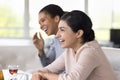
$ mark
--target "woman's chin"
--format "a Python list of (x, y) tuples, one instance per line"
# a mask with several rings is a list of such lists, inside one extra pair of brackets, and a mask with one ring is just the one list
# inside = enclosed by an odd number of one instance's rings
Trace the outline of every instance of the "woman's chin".
[(61, 45), (62, 48), (68, 48), (64, 45)]
[(46, 34), (49, 36), (53, 34), (50, 33), (46, 32)]

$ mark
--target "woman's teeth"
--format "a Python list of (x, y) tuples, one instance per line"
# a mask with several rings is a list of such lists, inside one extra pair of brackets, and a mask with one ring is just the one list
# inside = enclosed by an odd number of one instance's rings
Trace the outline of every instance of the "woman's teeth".
[(66, 40), (60, 40), (60, 42), (64, 42)]
[(44, 29), (45, 33), (48, 29)]

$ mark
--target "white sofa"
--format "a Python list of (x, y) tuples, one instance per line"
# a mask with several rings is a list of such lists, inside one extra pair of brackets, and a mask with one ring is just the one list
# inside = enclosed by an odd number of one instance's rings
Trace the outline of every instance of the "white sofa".
[[(42, 67), (40, 61), (38, 57), (36, 48), (34, 46), (30, 45), (31, 46), (0, 46), (0, 64), (4, 67), (2, 68), (7, 68), (5, 67), (9, 64), (16, 63), (14, 64), (19, 64), (21, 65), (21, 69), (27, 71), (35, 70)], [(102, 47), (102, 48), (105, 53), (105, 54), (109, 60), (112, 65), (118, 79), (119, 80), (120, 80), (120, 49), (113, 48), (107, 47)]]
[[(33, 44), (32, 40), (28, 40), (16, 39), (12, 39), (8, 40), (10, 39), (6, 40), (2, 39), (0, 41), (0, 64), (4, 70), (5, 69), (6, 69), (9, 64), (18, 64), (20, 65), (20, 69), (26, 71), (32, 72), (40, 68), (42, 68), (41, 62), (38, 56), (37, 50)], [(48, 48), (52, 39), (50, 38), (51, 39), (47, 38), (49, 39), (45, 39), (45, 47), (44, 49), (46, 53), (48, 50)]]
[(103, 50), (108, 59), (113, 67), (114, 70), (117, 77), (117, 80), (120, 80), (120, 48), (114, 48), (106, 47), (102, 47)]
[(20, 65), (20, 69), (25, 70), (23, 71), (28, 71), (37, 69), (42, 67), (40, 61), (39, 57), (38, 57), (36, 48), (33, 46), (0, 46), (0, 64), (1, 64), (3, 69), (6, 69), (9, 64), (19, 64)]

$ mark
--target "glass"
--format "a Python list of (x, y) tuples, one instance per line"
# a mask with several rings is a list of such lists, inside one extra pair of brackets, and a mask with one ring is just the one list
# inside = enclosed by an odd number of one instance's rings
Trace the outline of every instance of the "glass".
[(17, 74), (19, 67), (19, 65), (8, 65), (9, 73), (12, 75)]
[(0, 73), (0, 80), (4, 80), (3, 72), (1, 70)]
[(4, 80), (3, 71), (2, 70), (2, 66), (0, 64), (0, 80)]
[(10, 74), (10, 76), (8, 80), (17, 80), (17, 75), (16, 77), (19, 67), (19, 65), (15, 65), (11, 64), (12, 65), (8, 65), (8, 69)]

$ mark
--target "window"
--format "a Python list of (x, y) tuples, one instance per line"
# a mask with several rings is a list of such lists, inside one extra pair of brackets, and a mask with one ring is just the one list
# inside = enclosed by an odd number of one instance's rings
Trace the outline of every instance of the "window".
[[(60, 6), (66, 11), (77, 10), (81, 10), (87, 13), (90, 17), (93, 23), (93, 29), (95, 30), (96, 38), (97, 40), (102, 41), (109, 41), (110, 39), (110, 30), (111, 28), (120, 29), (120, 10), (119, 5), (120, 1), (118, 0), (75, 0), (77, 1), (71, 0), (64, 0), (64, 2), (60, 0), (9, 0), (0, 0), (0, 38), (21, 38), (25, 39), (30, 38), (33, 36), (34, 32), (39, 31), (40, 31), (45, 35), (45, 33), (40, 30), (38, 22), (38, 13), (40, 9), (49, 4), (56, 4)], [(70, 4), (72, 3), (73, 5)]]
[(89, 14), (92, 19), (93, 23), (93, 27), (95, 31), (96, 37), (97, 40), (102, 41), (109, 41), (110, 39), (110, 29), (113, 28), (120, 28), (120, 14), (119, 16), (120, 12), (120, 9), (118, 8), (119, 6), (119, 0), (90, 0), (88, 3), (89, 7), (88, 5)]
[(21, 38), (25, 35), (22, 34), (24, 33), (23, 30), (24, 26), (23, 28), (24, 24), (23, 20), (24, 18), (23, 19), (24, 13), (24, 0), (9, 0), (11, 1), (7, 0), (0, 0), (0, 37), (5, 38), (7, 37), (12, 38)]
[[(32, 37), (34, 33), (35, 32), (40, 30), (38, 22), (38, 13), (41, 8), (47, 5), (52, 3), (61, 6), (64, 10), (69, 11), (73, 10), (74, 9), (79, 9), (84, 10), (84, 0), (80, 0), (74, 1), (65, 0), (63, 4), (63, 1), (57, 0), (10, 0), (12, 1), (6, 0), (0, 0), (0, 11), (1, 9), (0, 16), (0, 38), (24, 38), (24, 39)], [(76, 6), (72, 6), (72, 8), (70, 3), (76, 4)], [(43, 33), (44, 35), (44, 32)]]

